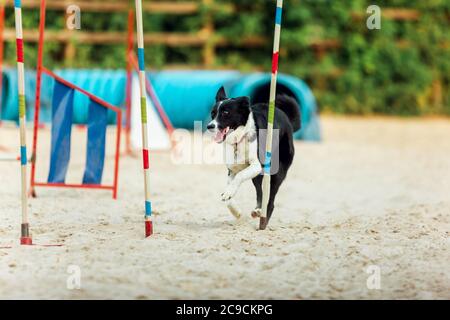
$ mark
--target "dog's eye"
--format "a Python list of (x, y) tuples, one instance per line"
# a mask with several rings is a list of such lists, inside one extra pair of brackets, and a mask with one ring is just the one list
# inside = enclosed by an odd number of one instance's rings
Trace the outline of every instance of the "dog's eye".
[(223, 115), (228, 115), (229, 113), (229, 111), (225, 110), (223, 111), (222, 112)]

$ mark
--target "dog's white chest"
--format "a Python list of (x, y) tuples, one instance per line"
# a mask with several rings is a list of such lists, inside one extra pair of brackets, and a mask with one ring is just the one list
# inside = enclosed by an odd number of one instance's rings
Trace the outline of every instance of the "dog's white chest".
[(227, 149), (225, 153), (226, 157), (225, 161), (228, 169), (234, 173), (240, 172), (246, 168), (250, 165), (249, 142), (245, 139), (241, 143), (231, 145), (227, 145)]
[(253, 163), (258, 163), (258, 145), (255, 125), (252, 114), (250, 113), (246, 126), (241, 126), (229, 134), (226, 139), (225, 148), (225, 162), (228, 168), (232, 173), (236, 174), (247, 168)]

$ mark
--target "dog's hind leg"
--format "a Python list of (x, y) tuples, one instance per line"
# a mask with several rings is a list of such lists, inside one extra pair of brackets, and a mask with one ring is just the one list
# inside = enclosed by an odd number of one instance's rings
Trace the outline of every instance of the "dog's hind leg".
[(260, 217), (261, 213), (262, 201), (262, 177), (263, 176), (259, 175), (253, 179), (252, 180), (256, 190), (256, 195), (257, 203), (255, 209), (251, 212), (251, 216), (254, 218), (256, 218)]
[(274, 175), (271, 180), (271, 186), (269, 200), (268, 202), (267, 215), (266, 219), (261, 219), (260, 222), (260, 230), (264, 230), (267, 226), (274, 210), (274, 204), (275, 198), (281, 184), (285, 177)]

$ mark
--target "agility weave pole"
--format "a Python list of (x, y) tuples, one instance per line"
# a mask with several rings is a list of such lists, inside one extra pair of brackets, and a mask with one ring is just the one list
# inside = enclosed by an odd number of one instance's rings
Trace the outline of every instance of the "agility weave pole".
[(267, 133), (266, 138), (265, 159), (263, 167), (264, 172), (262, 190), (263, 194), (262, 201), (262, 210), (260, 220), (260, 230), (264, 230), (267, 225), (267, 215), (270, 192), (271, 168), (272, 147), (273, 141), (273, 126), (275, 109), (276, 91), (278, 69), (279, 51), (281, 27), (283, 0), (277, 0), (275, 23), (275, 27), (273, 48), (272, 69), (268, 114)]
[(137, 36), (138, 51), (139, 73), (140, 95), (142, 131), (142, 154), (143, 158), (144, 180), (145, 202), (145, 237), (149, 237), (153, 234), (153, 230), (152, 217), (151, 218), (152, 211), (149, 188), (149, 160), (147, 120), (147, 108), (145, 80), (146, 80), (145, 70), (144, 53), (143, 19), (142, 10), (142, 0), (135, 0), (136, 14)]
[[(149, 79), (146, 77), (145, 81), (146, 85), (146, 91), (151, 99), (151, 100), (155, 107), (157, 112), (163, 123), (166, 129), (171, 140), (172, 146), (175, 142), (172, 138), (174, 128), (163, 107)], [(139, 67), (138, 60), (133, 51), (129, 58), (133, 66), (137, 73), (139, 73)]]
[[(126, 150), (127, 154), (132, 154), (131, 139), (131, 119), (132, 81), (133, 69), (138, 75), (140, 71), (138, 58), (134, 50), (134, 22), (135, 16), (134, 12), (131, 8), (128, 13), (127, 47), (126, 58), (127, 64), (126, 69), (127, 73), (126, 94), (126, 123), (125, 127), (126, 133)], [(147, 94), (148, 94), (156, 110), (168, 133), (172, 148), (175, 148), (175, 142), (173, 138), (173, 134), (174, 128), (157, 95), (148, 77), (146, 77), (145, 80)]]
[(14, 4), (15, 16), (16, 41), (17, 55), (18, 86), (19, 94), (18, 104), (19, 112), (20, 136), (20, 147), (21, 169), (21, 195), (22, 215), (21, 234), (20, 243), (23, 245), (32, 245), (32, 240), (29, 230), (27, 199), (27, 159), (26, 136), (26, 127), (25, 129), (26, 122), (25, 115), (26, 111), (25, 100), (25, 84), (24, 61), (23, 42), (22, 21), (21, 0), (15, 0)]

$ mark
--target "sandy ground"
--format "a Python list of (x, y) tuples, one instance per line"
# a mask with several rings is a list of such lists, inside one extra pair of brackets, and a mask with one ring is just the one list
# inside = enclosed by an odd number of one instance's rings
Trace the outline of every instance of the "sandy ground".
[[(155, 236), (143, 239), (143, 182), (140, 158), (123, 157), (121, 161), (119, 200), (113, 201), (108, 191), (38, 189), (38, 198), (30, 200), (30, 217), (34, 241), (38, 243), (63, 243), (62, 247), (26, 247), (17, 245), (20, 225), (19, 164), (0, 161), (0, 246), (11, 245), (12, 249), (0, 249), (0, 298), (93, 299), (230, 298), (234, 299), (267, 298), (287, 299), (386, 298), (450, 299), (450, 120), (365, 119), (324, 117), (322, 121), (325, 140), (319, 144), (296, 142), (296, 158), (287, 180), (280, 191), (270, 229), (264, 232), (256, 231), (257, 222), (249, 217), (237, 224), (219, 199), (227, 178), (223, 165), (174, 165), (169, 154), (152, 154), (151, 159), (151, 185), (153, 206), (155, 211)], [(81, 179), (84, 161), (85, 134), (76, 128), (69, 180)], [(255, 201), (251, 182), (241, 187), (237, 200), (248, 217)], [(44, 179), (47, 173), (49, 131), (43, 131), (38, 176)], [(18, 142), (17, 129), (0, 128), (0, 145), (15, 149)], [(81, 288), (72, 290), (67, 287), (79, 273)], [(380, 289), (366, 285), (376, 283), (377, 270), (380, 270)], [(111, 166), (105, 168), (105, 181), (111, 181)], [(107, 162), (112, 163), (112, 152), (109, 148)], [(114, 145), (111, 135), (108, 144)]]

